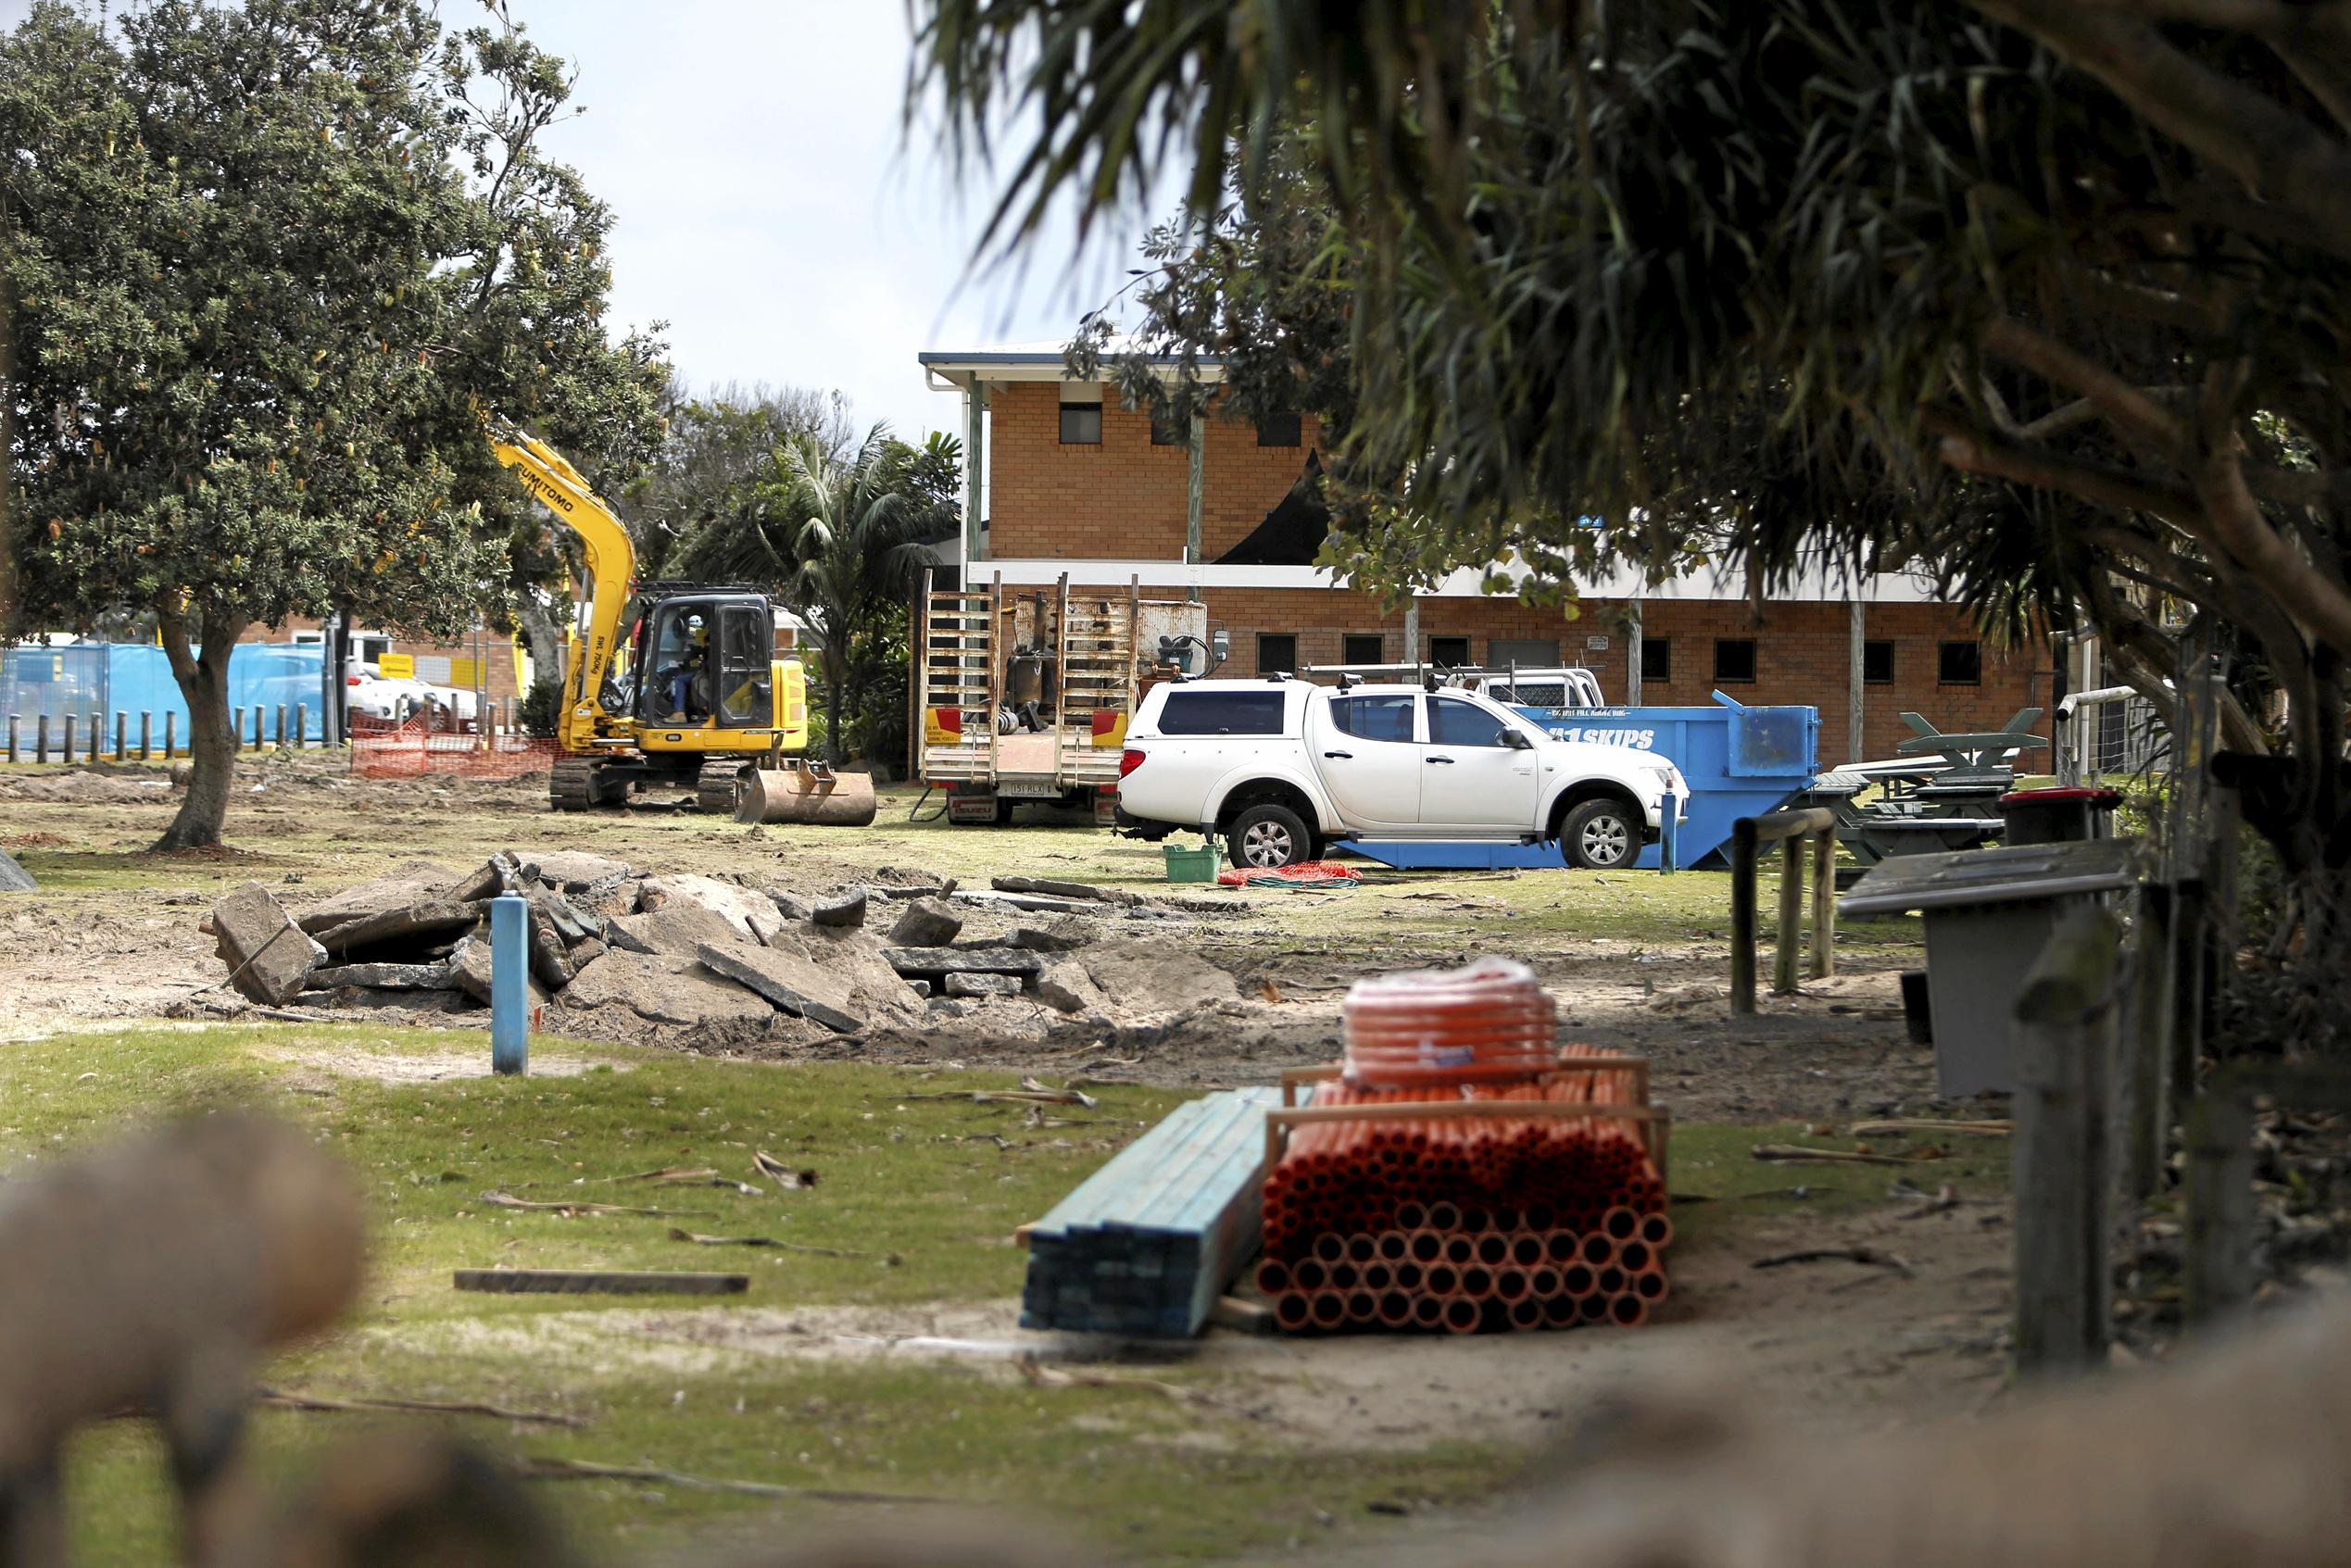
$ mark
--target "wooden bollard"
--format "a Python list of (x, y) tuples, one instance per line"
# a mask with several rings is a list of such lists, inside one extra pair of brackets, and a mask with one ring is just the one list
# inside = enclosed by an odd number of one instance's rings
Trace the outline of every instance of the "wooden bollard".
[(123, 710), (116, 710), (115, 717), (114, 752), (116, 761), (120, 762), (127, 759), (128, 713)]
[(13, 713), (7, 716), (6, 752), (7, 761), (13, 765), (19, 761), (20, 716)]
[(263, 705), (256, 704), (253, 709), (252, 743), (253, 749), (259, 750), (265, 746), (263, 728), (265, 714)]
[(2012, 1160), (2017, 1211), (2015, 1240), (2015, 1341), (2018, 1371), (2024, 1375), (2078, 1374), (2104, 1365), (2110, 1329), (2109, 1220), (2112, 1171), (2109, 1139), (2109, 1064), (2114, 1055), (2119, 925), (2106, 910), (2090, 906), (2063, 918), (2030, 972), (2014, 1007), (2016, 1058)]
[(307, 729), (307, 703), (295, 705), (295, 722), (294, 744), (297, 749), (308, 745)]
[(164, 739), (165, 755), (168, 761), (176, 752), (176, 711), (168, 711), (165, 716)]
[(49, 716), (44, 713), (36, 716), (35, 763), (44, 764), (48, 761), (49, 737)]
[(142, 710), (140, 717), (139, 740), (140, 755), (143, 761), (152, 760), (151, 710)]
[(69, 712), (63, 718), (62, 729), (63, 738), (63, 759), (66, 765), (70, 766), (75, 757), (77, 728), (77, 716)]
[(245, 728), (245, 707), (239, 706), (233, 709), (232, 731), (235, 749), (242, 749)]
[(289, 745), (287, 724), (288, 710), (285, 704), (278, 704), (275, 709), (275, 720), (276, 723), (275, 741), (280, 749), (284, 749)]

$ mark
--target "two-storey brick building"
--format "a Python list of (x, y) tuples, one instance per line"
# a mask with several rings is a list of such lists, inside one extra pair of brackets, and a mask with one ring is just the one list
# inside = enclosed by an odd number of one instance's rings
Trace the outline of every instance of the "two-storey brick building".
[(1121, 408), (1115, 389), (1065, 379), (1059, 344), (927, 351), (919, 358), (934, 389), (957, 392), (968, 467), (958, 565), (974, 584), (999, 575), (1008, 589), (1049, 585), (1067, 572), (1074, 586), (1122, 587), (1138, 577), (1147, 596), (1197, 596), (1230, 641), (1226, 675), (1336, 664), (1589, 664), (1613, 703), (1703, 704), (1716, 689), (1747, 704), (1805, 703), (1820, 709), (1823, 762), (1888, 756), (1908, 733), (1897, 715), (1915, 709), (1942, 729), (1996, 729), (2025, 705), (2049, 705), (2055, 672), (2043, 646), (2000, 649), (1983, 640), (1964, 609), (1937, 600), (1930, 583), (1906, 575), (1882, 575), (1850, 588), (1821, 578), (1767, 601), (1757, 615), (1739, 584), (1693, 579), (1645, 589), (1630, 581), (1581, 583), (1575, 607), (1540, 608), (1480, 592), (1480, 572), (1463, 572), (1393, 611), (1313, 564), (1324, 530), (1319, 508), (1303, 503), (1299, 486), (1318, 457), (1323, 433), (1311, 413), (1249, 424), (1211, 415), (1180, 431)]

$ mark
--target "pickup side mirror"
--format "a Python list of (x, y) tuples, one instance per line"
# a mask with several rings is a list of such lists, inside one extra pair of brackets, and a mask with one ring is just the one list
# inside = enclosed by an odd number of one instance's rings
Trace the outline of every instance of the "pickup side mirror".
[(1524, 733), (1515, 728), (1505, 728), (1501, 731), (1502, 745), (1507, 749), (1527, 750), (1533, 748), (1533, 744)]

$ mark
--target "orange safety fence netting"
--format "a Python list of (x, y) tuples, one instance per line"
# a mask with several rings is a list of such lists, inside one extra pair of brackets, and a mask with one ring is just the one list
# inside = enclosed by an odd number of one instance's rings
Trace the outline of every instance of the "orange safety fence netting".
[(559, 753), (555, 740), (507, 733), (482, 734), (432, 727), (430, 716), (421, 714), (395, 726), (354, 716), (351, 739), (351, 772), (365, 777), (414, 777), (430, 773), (485, 779), (509, 779), (548, 770)]
[(1359, 882), (1361, 873), (1347, 864), (1326, 861), (1302, 861), (1277, 868), (1231, 868), (1221, 872), (1216, 879), (1220, 885), (1238, 887), (1258, 886), (1308, 887), (1341, 885), (1352, 886)]

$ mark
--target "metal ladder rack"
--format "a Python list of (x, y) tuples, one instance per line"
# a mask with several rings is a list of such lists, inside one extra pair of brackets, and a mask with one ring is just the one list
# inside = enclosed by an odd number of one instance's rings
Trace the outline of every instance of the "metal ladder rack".
[(1096, 591), (1072, 596), (1066, 572), (1057, 583), (1056, 648), (1059, 688), (1054, 731), (1057, 771), (1063, 762), (1062, 747), (1075, 747), (1076, 755), (1069, 760), (1087, 762), (1085, 771), (1115, 777), (1115, 756), (1102, 758), (1096, 768), (1092, 738), (1098, 711), (1127, 712), (1135, 683), (1139, 620), (1139, 577), (1132, 577), (1124, 595)]
[[(914, 716), (918, 734), (926, 734), (922, 749), (924, 775), (935, 778), (992, 776), (996, 762), (996, 713), (999, 701), (997, 632), (1001, 608), (1000, 575), (985, 588), (933, 589), (931, 572), (924, 571), (920, 600), (924, 611), (917, 631), (923, 710)], [(928, 745), (925, 721), (930, 709), (955, 709), (964, 715), (963, 743), (955, 746)], [(984, 724), (987, 742), (984, 770), (969, 724), (975, 713)]]

